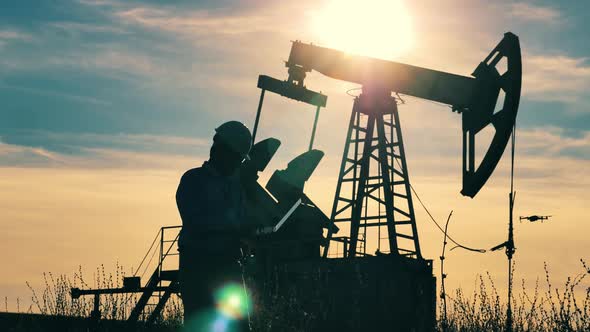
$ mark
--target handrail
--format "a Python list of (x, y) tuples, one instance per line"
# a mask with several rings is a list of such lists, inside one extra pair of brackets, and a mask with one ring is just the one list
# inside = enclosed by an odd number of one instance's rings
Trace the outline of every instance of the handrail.
[[(175, 240), (169, 240), (165, 241), (164, 238), (164, 230), (167, 229), (180, 228), (183, 226), (170, 226), (163, 228), (162, 227), (161, 248), (161, 254), (158, 269), (159, 267), (160, 273), (164, 259), (170, 255), (170, 251), (174, 245), (176, 243), (177, 243), (179, 238), (180, 232), (178, 232), (174, 239)], [(163, 249), (164, 243), (170, 243), (165, 253), (164, 254)]]
[(151, 251), (158, 238), (159, 234), (160, 236), (161, 228), (160, 230), (156, 235), (150, 246), (148, 250), (144, 256), (142, 260), (138, 266), (136, 270), (133, 274), (133, 276), (137, 276), (137, 274), (143, 265), (147, 257)]
[[(145, 267), (144, 271), (141, 276), (146, 272), (157, 250), (161, 251), (160, 252), (157, 268), (161, 272), (162, 265), (165, 258), (170, 255), (170, 252), (175, 243), (177, 243), (179, 236), (179, 232), (173, 240), (166, 240), (165, 235), (165, 230), (177, 229), (183, 227), (180, 225), (173, 225), (171, 226), (165, 226), (161, 227), (154, 238), (148, 250), (133, 274), (133, 276), (137, 276), (142, 267)], [(164, 251), (164, 243), (170, 243), (165, 252)], [(158, 246), (155, 246), (159, 237), (160, 241)], [(149, 261), (145, 262), (149, 255), (150, 257)]]

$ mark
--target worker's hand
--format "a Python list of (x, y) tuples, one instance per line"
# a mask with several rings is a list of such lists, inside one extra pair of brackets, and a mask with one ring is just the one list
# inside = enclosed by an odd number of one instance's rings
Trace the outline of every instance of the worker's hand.
[(265, 227), (260, 227), (255, 230), (255, 234), (258, 235), (264, 235), (271, 234), (273, 231), (274, 230), (272, 226), (269, 226)]

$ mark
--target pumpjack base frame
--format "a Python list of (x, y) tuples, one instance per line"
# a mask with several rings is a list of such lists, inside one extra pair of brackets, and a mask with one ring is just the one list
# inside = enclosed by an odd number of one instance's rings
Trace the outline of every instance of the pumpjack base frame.
[[(308, 321), (304, 327), (308, 331), (433, 331), (436, 323), (436, 279), (432, 273), (432, 260), (415, 259), (393, 254), (349, 258), (323, 259), (279, 263), (264, 271), (249, 271), (248, 275), (254, 286), (254, 291), (261, 295), (262, 308), (284, 308), (285, 304), (276, 301), (290, 302), (289, 307), (299, 309), (300, 315), (291, 313), (291, 317), (307, 316)], [(264, 280), (257, 284), (256, 280)], [(277, 312), (279, 316), (285, 313)]]

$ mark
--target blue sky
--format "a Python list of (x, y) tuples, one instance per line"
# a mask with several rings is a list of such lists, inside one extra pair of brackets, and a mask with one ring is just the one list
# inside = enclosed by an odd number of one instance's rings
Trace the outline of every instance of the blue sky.
[[(10, 144), (39, 147), (56, 152), (75, 152), (70, 148), (46, 138), (38, 132), (71, 134), (73, 146), (87, 147), (88, 142), (78, 142), (77, 134), (89, 133), (106, 135), (119, 134), (141, 134), (194, 137), (205, 131), (210, 122), (208, 109), (221, 108), (216, 105), (221, 94), (197, 87), (199, 76), (186, 83), (177, 79), (186, 69), (198, 72), (210, 62), (221, 63), (215, 51), (203, 50), (197, 45), (191, 45), (187, 53), (182, 40), (168, 33), (127, 23), (117, 17), (119, 11), (127, 11), (127, 6), (105, 3), (64, 2), (56, 4), (52, 2), (22, 2), (2, 12), (2, 55), (0, 97), (3, 101), (1, 128), (3, 141)], [(239, 98), (231, 98), (226, 104), (237, 106)], [(124, 147), (125, 142), (112, 142), (113, 147)]]
[[(305, 12), (314, 9), (314, 2), (299, 2), (299, 11), (292, 10), (293, 5), (265, 5), (252, 1), (180, 1), (163, 3), (158, 1), (90, 1), (16, 1), (4, 4), (0, 16), (0, 99), (3, 103), (0, 113), (0, 138), (4, 144), (41, 148), (58, 153), (81, 153), (84, 148), (97, 146), (134, 150), (121, 136), (142, 134), (202, 139), (209, 136), (211, 127), (233, 116), (250, 124), (257, 94), (254, 87), (257, 74), (272, 70), (280, 77), (284, 76), (280, 62), (288, 53), (288, 40), (302, 38), (313, 42), (313, 33), (295, 26), (305, 22)], [(588, 13), (582, 0), (560, 3), (524, 2), (487, 5), (475, 2), (451, 2), (443, 6), (434, 4), (428, 8), (408, 4), (410, 12), (417, 14), (413, 21), (426, 41), (418, 42), (419, 48), (434, 50), (437, 45), (427, 43), (430, 34), (426, 29), (447, 26), (457, 35), (445, 37), (454, 40), (449, 46), (460, 43), (462, 47), (443, 54), (488, 50), (506, 29), (514, 31), (521, 37), (525, 59), (525, 93), (519, 118), (519, 126), (525, 129), (550, 127), (561, 136), (581, 139), (587, 134), (590, 124), (590, 112), (585, 111), (590, 97), (585, 88), (590, 81), (589, 43), (585, 42)], [(90, 142), (78, 136), (79, 134), (119, 135), (119, 139)], [(566, 149), (560, 153), (582, 158), (588, 158), (588, 152)], [(69, 144), (51, 139), (53, 133), (68, 134)], [(434, 22), (428, 14), (440, 9), (447, 17)], [(441, 57), (426, 62), (452, 64), (463, 56), (447, 61)], [(443, 10), (459, 4), (461, 9), (452, 16)], [(179, 147), (162, 146), (158, 152), (178, 152)], [(409, 55), (401, 60), (421, 65)], [(459, 24), (476, 32), (461, 33)], [(463, 63), (466, 69), (473, 68), (476, 63)], [(290, 16), (292, 23), (280, 20)], [(482, 43), (474, 42), (484, 36)]]
[[(134, 265), (158, 227), (179, 222), (172, 196), (181, 173), (205, 160), (214, 127), (229, 119), (239, 119), (251, 127), (258, 99), (257, 77), (260, 73), (286, 79), (285, 61), (292, 39), (330, 45), (310, 25), (310, 17), (328, 1), (134, 1), (112, 0), (34, 1), (14, 0), (0, 4), (0, 210), (1, 252), (9, 251), (17, 245), (28, 244), (34, 254), (17, 263), (11, 274), (0, 277), (0, 294), (23, 295), (21, 279), (36, 280), (42, 271), (72, 272), (82, 260), (90, 267), (116, 259), (126, 266)], [(578, 216), (585, 214), (590, 165), (590, 79), (590, 15), (586, 1), (404, 1), (413, 23), (414, 47), (394, 60), (468, 76), (507, 30), (520, 36), (523, 53), (523, 93), (518, 119), (517, 169), (518, 213), (555, 213), (559, 221), (539, 228), (522, 228), (522, 270), (535, 275), (545, 259), (563, 271), (574, 271), (579, 254), (590, 250), (582, 234), (589, 229)], [(467, 201), (460, 196), (460, 119), (446, 108), (411, 98), (400, 110), (413, 182), (436, 215), (446, 216), (450, 207), (455, 209), (457, 237), (495, 246), (503, 236), (508, 173), (506, 157), (477, 200)], [(311, 73), (307, 80), (308, 87), (329, 94), (328, 107), (321, 114), (316, 143), (327, 154), (308, 187), (310, 194), (325, 211), (329, 210), (352, 100), (345, 91), (356, 86)], [(307, 106), (268, 95), (261, 123), (260, 137), (275, 136), (284, 142), (269, 171), (285, 167), (285, 162), (306, 149), (313, 113)], [(502, 277), (504, 260), (499, 255), (483, 259), (457, 253), (465, 264), (454, 266), (450, 258), (451, 286), (468, 285), (474, 274), (488, 269)], [(426, 257), (437, 257), (439, 237), (422, 212), (417, 212)], [(560, 251), (536, 243), (558, 242)], [(395, 32), (382, 43), (395, 43)], [(104, 239), (113, 243), (109, 249), (101, 244)], [(35, 249), (38, 245), (46, 248), (41, 256)], [(84, 253), (71, 250), (84, 245)], [(113, 234), (103, 229), (119, 229)]]

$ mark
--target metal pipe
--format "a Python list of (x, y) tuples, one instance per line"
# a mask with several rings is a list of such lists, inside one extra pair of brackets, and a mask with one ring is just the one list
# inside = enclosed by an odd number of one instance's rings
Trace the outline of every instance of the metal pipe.
[(309, 147), (308, 151), (309, 150), (312, 150), (315, 137), (316, 130), (319, 116), (320, 110), (320, 106), (317, 106), (314, 120)]
[(255, 121), (252, 133), (252, 146), (255, 142), (255, 139), (256, 135), (262, 108), (265, 92), (266, 91), (265, 89), (261, 89), (261, 93), (260, 95), (259, 102), (256, 115)]
[(165, 291), (170, 287), (161, 286), (157, 287), (152, 287), (154, 288), (146, 287), (132, 289), (122, 288), (97, 289), (89, 289), (83, 290), (75, 288), (71, 289), (73, 294), (72, 297), (77, 299), (79, 296), (90, 295), (95, 295), (97, 296), (103, 294), (113, 294), (136, 293), (142, 293), (146, 291)]

